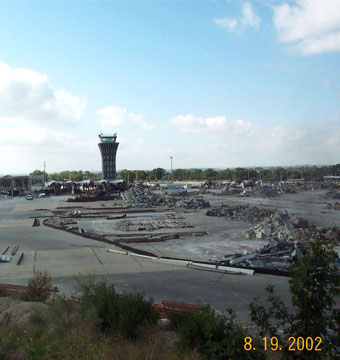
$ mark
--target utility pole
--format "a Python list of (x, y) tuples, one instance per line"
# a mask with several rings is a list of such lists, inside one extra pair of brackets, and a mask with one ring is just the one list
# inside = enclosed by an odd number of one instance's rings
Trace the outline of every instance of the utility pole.
[(173, 156), (170, 156), (171, 164), (171, 174), (172, 182), (174, 182), (173, 175), (173, 167), (172, 163), (173, 159)]
[(46, 180), (46, 161), (44, 161), (44, 173), (43, 188), (44, 188)]

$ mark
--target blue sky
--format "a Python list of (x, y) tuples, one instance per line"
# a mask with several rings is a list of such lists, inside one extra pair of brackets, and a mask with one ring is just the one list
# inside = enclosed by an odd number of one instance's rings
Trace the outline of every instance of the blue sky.
[(174, 156), (174, 167), (230, 167), (337, 163), (340, 149), (340, 2), (336, 0), (281, 0), (121, 1), (14, 1), (0, 0), (0, 152), (7, 155), (0, 160), (0, 173), (29, 172), (47, 162), (47, 171), (74, 170), (100, 170), (100, 157), (97, 145), (97, 134), (117, 132), (120, 143), (117, 158), (118, 169), (151, 169), (157, 167), (170, 168), (170, 156)]

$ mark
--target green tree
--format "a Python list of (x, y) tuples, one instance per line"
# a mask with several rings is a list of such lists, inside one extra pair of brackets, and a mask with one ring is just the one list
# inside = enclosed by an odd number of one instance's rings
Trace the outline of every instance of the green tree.
[(223, 169), (225, 170), (221, 170), (219, 175), (219, 179), (224, 180), (231, 180), (232, 178), (232, 170), (228, 169)]
[(175, 181), (181, 181), (185, 179), (185, 170), (183, 169), (177, 169), (173, 170), (173, 177)]
[(127, 171), (128, 170), (124, 169), (120, 171), (119, 171), (117, 175), (118, 180), (119, 179), (126, 180), (127, 178)]
[[(256, 300), (250, 304), (251, 318), (261, 330), (260, 335), (265, 336), (276, 336), (283, 344), (290, 337), (305, 339), (310, 336), (314, 341), (316, 337), (322, 337), (322, 356), (334, 358), (338, 351), (340, 344), (340, 309), (335, 305), (340, 293), (340, 275), (338, 269), (334, 264), (337, 256), (325, 239), (318, 238), (311, 242), (311, 252), (306, 254), (304, 258), (299, 260), (296, 265), (291, 267), (290, 289), (292, 298), (292, 303), (296, 309), (296, 313), (289, 313), (284, 303), (275, 295), (273, 286), (267, 286), (268, 299), (271, 305), (268, 309), (258, 304)], [(285, 359), (320, 359), (320, 353), (316, 351), (309, 351), (305, 350), (300, 353), (289, 352), (285, 346), (283, 354)]]
[(82, 171), (80, 170), (78, 171), (71, 171), (70, 174), (70, 180), (75, 181), (82, 181), (84, 179), (84, 175)]
[(192, 169), (188, 171), (189, 177), (187, 177), (191, 180), (194, 180), (199, 181), (203, 180), (203, 171), (200, 169)]
[(216, 171), (210, 168), (206, 169), (203, 173), (203, 176), (205, 180), (212, 180), (210, 181), (216, 180)]
[(51, 173), (52, 174), (49, 174), (48, 178), (50, 179), (48, 180), (60, 181), (61, 179), (60, 174), (58, 173)]
[(82, 300), (81, 306), (85, 312), (93, 309), (98, 318), (101, 329), (113, 334), (117, 334), (129, 339), (134, 340), (143, 335), (149, 328), (157, 323), (158, 315), (153, 307), (153, 299), (145, 299), (143, 294), (139, 293), (131, 294), (118, 295), (115, 290), (114, 286), (104, 281), (95, 282), (94, 278), (87, 280), (77, 279), (78, 283), (78, 288), (81, 294)]
[(136, 170), (136, 181), (145, 181), (147, 178), (147, 172), (143, 170)]
[(39, 170), (35, 170), (29, 174), (30, 176), (39, 175), (43, 175), (44, 173), (44, 171)]
[(62, 180), (70, 180), (71, 174), (71, 172), (69, 171), (63, 171), (59, 173), (61, 181)]
[(135, 171), (124, 169), (119, 172), (117, 177), (120, 179), (125, 180), (131, 182), (135, 181), (136, 177), (136, 171)]
[(166, 172), (163, 168), (155, 168), (157, 169), (153, 169), (152, 172), (155, 180), (162, 180), (162, 179)]
[(29, 281), (26, 291), (22, 295), (23, 300), (27, 301), (46, 302), (50, 295), (52, 290), (51, 277), (46, 271), (42, 272), (38, 271), (35, 275), (35, 277)]
[(93, 174), (89, 171), (88, 170), (84, 172), (84, 179), (91, 179), (92, 178), (94, 174)]
[(237, 167), (234, 171), (236, 175), (236, 179), (239, 181), (248, 179), (248, 169), (244, 168)]
[(237, 322), (235, 313), (229, 308), (226, 315), (217, 315), (214, 310), (209, 307), (205, 308), (192, 313), (182, 314), (170, 314), (170, 319), (172, 327), (177, 331), (179, 340), (179, 347), (183, 350), (188, 348), (197, 349), (204, 360), (225, 360), (264, 359), (264, 355), (257, 350), (247, 351), (244, 349), (245, 337), (249, 336), (248, 332)]

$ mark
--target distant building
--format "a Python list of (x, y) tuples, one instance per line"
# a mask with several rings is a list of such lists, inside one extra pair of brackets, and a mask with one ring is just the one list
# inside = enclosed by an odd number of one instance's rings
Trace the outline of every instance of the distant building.
[(30, 190), (30, 185), (29, 176), (8, 176), (10, 175), (0, 178), (0, 191), (8, 193), (9, 192), (13, 192), (11, 193), (17, 195), (21, 192), (28, 191)]
[(114, 180), (116, 177), (116, 155), (119, 144), (116, 141), (117, 135), (115, 134), (111, 135), (107, 135), (99, 134), (100, 143), (98, 145), (101, 153), (102, 161), (102, 171), (104, 180)]
[(41, 174), (37, 175), (31, 175), (29, 176), (30, 186), (30, 190), (33, 191), (38, 191), (42, 189), (43, 189), (45, 180), (45, 176), (44, 174)]

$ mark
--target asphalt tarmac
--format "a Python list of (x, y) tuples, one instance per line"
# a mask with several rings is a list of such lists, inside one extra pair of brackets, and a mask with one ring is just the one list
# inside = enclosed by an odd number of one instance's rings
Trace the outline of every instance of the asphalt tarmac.
[[(248, 306), (254, 297), (258, 297), (262, 303), (265, 299), (265, 288), (269, 283), (274, 285), (280, 298), (289, 305), (290, 299), (288, 279), (284, 277), (272, 276), (259, 274), (251, 275), (231, 275), (191, 269), (171, 265), (156, 263), (147, 259), (139, 258), (108, 252), (106, 251), (113, 246), (43, 226), (37, 227), (32, 226), (35, 209), (52, 209), (58, 206), (66, 206), (65, 198), (61, 197), (29, 200), (24, 199), (0, 200), (0, 252), (10, 245), (9, 253), (15, 246), (19, 246), (19, 250), (10, 263), (0, 263), (0, 283), (25, 284), (38, 271), (47, 271), (51, 274), (53, 285), (58, 286), (60, 292), (68, 296), (76, 293), (77, 278), (84, 278), (91, 276), (106, 280), (115, 285), (116, 289), (121, 292), (130, 292), (135, 291), (142, 292), (148, 297), (153, 297), (156, 303), (165, 300), (172, 300), (204, 305), (209, 304), (219, 311), (223, 311), (230, 307), (234, 309), (242, 322), (247, 322), (249, 311)], [(17, 260), (23, 251), (24, 257), (20, 266), (16, 265)]]

